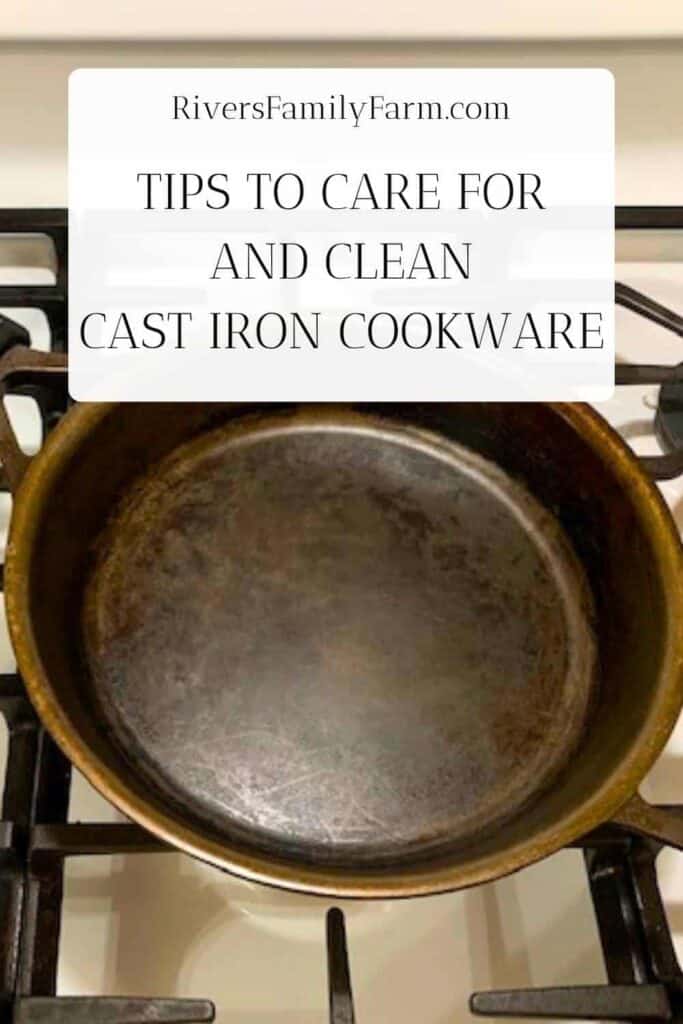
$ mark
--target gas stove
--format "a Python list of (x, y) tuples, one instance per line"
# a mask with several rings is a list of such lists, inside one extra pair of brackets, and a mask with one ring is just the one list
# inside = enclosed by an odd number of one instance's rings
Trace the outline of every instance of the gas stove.
[[(335, 907), (321, 899), (278, 892), (232, 878), (171, 851), (140, 828), (123, 820), (69, 765), (37, 721), (15, 669), (6, 636), (0, 639), (0, 707), (8, 728), (2, 752), (6, 764), (0, 843), (0, 1004), (6, 1021), (123, 1024), (212, 1020), (249, 1024), (330, 1021), (334, 1024), (378, 1020), (438, 1024), (470, 1015), (581, 1019), (670, 1020), (683, 1016), (683, 977), (676, 950), (683, 882), (683, 857), (659, 844), (613, 827), (596, 831), (569, 849), (513, 877), (469, 892), (397, 902), (344, 902)], [(598, 408), (646, 460), (682, 528), (683, 521), (683, 375), (678, 368), (683, 321), (677, 314), (683, 294), (683, 207), (622, 207), (617, 210), (618, 307), (616, 396)], [(67, 235), (65, 210), (0, 210), (0, 309), (12, 322), (0, 329), (0, 349), (18, 340), (43, 348), (66, 350)], [(67, 408), (65, 392), (27, 378), (5, 401), (28, 450), (35, 449)], [(647, 793), (683, 823), (683, 805), (676, 805), (683, 769), (676, 763), (683, 746), (683, 721), (646, 783)], [(2, 495), (5, 525), (10, 497)]]

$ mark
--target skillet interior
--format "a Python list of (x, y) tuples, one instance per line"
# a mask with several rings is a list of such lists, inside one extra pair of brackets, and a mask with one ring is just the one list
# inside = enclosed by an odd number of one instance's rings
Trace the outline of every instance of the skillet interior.
[(589, 590), (579, 562), (551, 514), (490, 462), (443, 438), (386, 420), (331, 410), (238, 420), (185, 444), (133, 486), (97, 543), (96, 566), (85, 591), (85, 647), (93, 695), (112, 737), (136, 769), (188, 815), (227, 835), (275, 851), (340, 865), (420, 857), (497, 827), (550, 785), (578, 745), (593, 688), (596, 663)]

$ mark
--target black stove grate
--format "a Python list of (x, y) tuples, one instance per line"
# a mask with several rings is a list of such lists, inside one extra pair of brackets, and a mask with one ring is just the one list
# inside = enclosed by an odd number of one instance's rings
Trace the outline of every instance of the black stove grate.
[[(17, 673), (0, 675), (0, 708), (9, 729), (9, 748), (0, 827), (0, 1024), (123, 1024), (210, 1021), (215, 1013), (211, 1002), (200, 1000), (97, 997), (60, 997), (56, 995), (64, 861), (69, 856), (158, 852), (169, 848), (136, 825), (68, 823), (71, 767), (39, 723)], [(662, 844), (616, 828), (603, 828), (574, 845), (582, 847), (607, 970), (607, 985), (480, 992), (471, 997), (471, 1010), (477, 1015), (637, 1021), (683, 1021), (683, 975), (676, 956), (657, 881), (656, 860)], [(55, 284), (26, 286), (0, 285), (0, 308), (38, 308), (47, 316), (52, 349), (63, 352), (67, 346), (67, 226), (65, 210), (0, 210), (0, 235), (46, 234), (53, 244), (56, 269)], [(683, 451), (670, 443), (678, 435), (668, 416), (672, 413), (683, 423), (683, 371), (680, 367), (617, 366), (618, 384), (663, 383), (666, 399), (658, 413), (658, 434), (674, 449), (647, 461), (648, 470), (661, 479), (683, 473)], [(333, 907), (326, 918), (330, 1024), (355, 1024), (344, 917), (341, 911)], [(618, 208), (616, 228), (641, 232), (683, 232), (683, 208)], [(12, 392), (31, 396), (39, 406), (44, 434), (51, 429), (68, 406), (65, 392), (45, 382), (26, 380)], [(629, 288), (618, 285), (616, 301), (683, 337), (683, 319)], [(0, 316), (0, 351), (30, 341), (24, 328)], [(683, 823), (683, 807), (663, 808), (665, 813)]]

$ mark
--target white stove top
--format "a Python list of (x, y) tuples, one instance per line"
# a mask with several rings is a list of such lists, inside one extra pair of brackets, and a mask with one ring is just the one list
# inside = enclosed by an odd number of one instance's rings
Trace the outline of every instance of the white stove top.
[[(327, 1018), (324, 900), (286, 894), (238, 881), (180, 855), (166, 854), (68, 860), (59, 981), (60, 994), (180, 995), (211, 998), (216, 1004), (219, 1024), (322, 1024)], [(504, 881), (463, 893), (394, 903), (346, 903), (347, 926), (357, 1021), (399, 1024), (445, 1024), (469, 1019), (467, 1000), (474, 989), (603, 982), (605, 976), (581, 852), (565, 851)], [(64, 204), (64, 98), (66, 73), (78, 64), (275, 63), (272, 47), (259, 51), (245, 44), (237, 57), (211, 48), (184, 53), (119, 47), (114, 51), (14, 49), (0, 63), (0, 120), (1, 124), (0, 203), (11, 205)], [(682, 203), (680, 97), (683, 84), (683, 63), (666, 50), (617, 54), (609, 49), (508, 51), (479, 47), (457, 57), (464, 64), (602, 65), (614, 68), (617, 80), (617, 194), (619, 203)], [(617, 316), (618, 356), (629, 361), (679, 362), (680, 341), (621, 308)], [(600, 410), (643, 453), (657, 450), (651, 431), (657, 388), (624, 388)], [(678, 310), (683, 309), (683, 264), (655, 262), (619, 266), (619, 278)], [(680, 800), (683, 789), (683, 720), (643, 789), (646, 796), (662, 802)], [(660, 858), (660, 880), (680, 952), (683, 956), (683, 855), (665, 851)], [(73, 820), (116, 820), (116, 812), (76, 774), (70, 812)], [(401, 62), (401, 51), (367, 51), (358, 58), (328, 49), (313, 61), (294, 48), (283, 63)], [(683, 482), (663, 486), (666, 498), (683, 529)], [(453, 63), (453, 52), (432, 50), (413, 54), (418, 63)], [(0, 670), (11, 670), (14, 660), (6, 637), (0, 633)], [(27, 312), (25, 322), (40, 334), (43, 325)], [(22, 423), (30, 433), (32, 417), (25, 407)], [(0, 511), (5, 522), (10, 504), (3, 499)]]
[[(304, 1024), (326, 1020), (325, 914), (329, 901), (284, 893), (236, 880), (178, 853), (68, 860), (59, 985), (60, 994), (182, 995), (211, 998), (217, 1005), (219, 1024)], [(604, 972), (581, 852), (567, 850), (502, 882), (461, 893), (403, 902), (341, 902), (346, 914), (357, 1019), (363, 1021), (391, 1020), (393, 1024), (439, 1024), (468, 1018), (468, 995), (478, 989), (604, 982)], [(598, 408), (642, 453), (658, 451), (652, 428), (657, 388), (619, 388), (614, 399)], [(618, 355), (628, 361), (676, 362), (681, 359), (680, 340), (621, 308), (618, 312)], [(664, 303), (680, 309), (683, 292), (683, 263), (620, 264), (618, 277)], [(661, 802), (680, 800), (683, 777), (683, 720), (643, 789), (647, 796)], [(683, 891), (683, 855), (667, 851), (660, 858), (663, 893), (672, 911), (672, 928), (682, 927), (679, 944), (683, 955), (683, 924), (679, 904)], [(117, 821), (117, 813), (76, 773), (72, 791), (71, 820)], [(36, 421), (26, 400), (11, 399), (13, 417), (29, 444), (36, 441)], [(663, 485), (667, 501), (683, 527), (683, 480)], [(11, 312), (35, 331), (41, 348), (46, 340), (36, 314)], [(0, 671), (13, 668), (13, 656), (6, 636), (0, 637)], [(0, 276), (4, 284), (23, 275), (21, 271), (5, 269)]]

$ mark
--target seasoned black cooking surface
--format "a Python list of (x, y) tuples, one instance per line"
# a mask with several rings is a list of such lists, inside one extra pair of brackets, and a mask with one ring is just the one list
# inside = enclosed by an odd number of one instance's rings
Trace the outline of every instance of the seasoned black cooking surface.
[(556, 775), (577, 745), (594, 681), (594, 642), (588, 619), (587, 586), (555, 520), (498, 469), (459, 446), (395, 424), (333, 411), (252, 420), (213, 432), (178, 450), (130, 493), (100, 540), (97, 564), (85, 598), (85, 644), (99, 701), (121, 747), (151, 782), (222, 832), (277, 849), (344, 863), (403, 855), (458, 840), (513, 813)]

